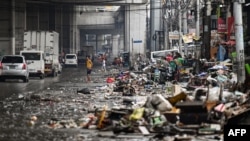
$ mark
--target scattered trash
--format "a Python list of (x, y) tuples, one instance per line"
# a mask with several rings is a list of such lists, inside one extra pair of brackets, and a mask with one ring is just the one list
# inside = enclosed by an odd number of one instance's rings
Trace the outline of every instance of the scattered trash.
[[(68, 129), (73, 128), (79, 128), (99, 131), (101, 135), (105, 136), (103, 131), (113, 132), (106, 135), (112, 137), (122, 135), (138, 134), (144, 136), (152, 136), (159, 139), (167, 138), (171, 140), (189, 140), (200, 135), (213, 135), (207, 138), (222, 139), (220, 135), (223, 131), (223, 127), (229, 120), (249, 111), (250, 107), (249, 100), (249, 94), (246, 90), (242, 91), (236, 83), (237, 79), (236, 75), (232, 72), (230, 72), (228, 67), (217, 65), (213, 66), (209, 64), (210, 69), (206, 72), (194, 75), (189, 73), (189, 71), (182, 71), (182, 76), (189, 80), (185, 80), (186, 85), (182, 85), (181, 81), (173, 80), (169, 80), (162, 83), (161, 74), (164, 71), (152, 71), (152, 66), (147, 66), (142, 72), (122, 71), (115, 69), (111, 69), (102, 81), (103, 85), (96, 85), (92, 87), (84, 87), (86, 88), (75, 87), (70, 90), (66, 88), (60, 88), (56, 96), (49, 93), (44, 94), (30, 94), (26, 96), (19, 94), (17, 99), (22, 100), (36, 102), (41, 106), (51, 106), (51, 115), (55, 112), (60, 113), (62, 117), (50, 118), (45, 127), (55, 129), (64, 128)], [(38, 120), (37, 116), (33, 115), (28, 121), (28, 126), (34, 126)], [(64, 93), (72, 91), (72, 94), (63, 95)], [(47, 88), (47, 91), (51, 91), (53, 88)], [(76, 91), (79, 95), (75, 95)]]
[(76, 93), (89, 94), (90, 94), (90, 90), (88, 88), (84, 88), (76, 91), (78, 92)]

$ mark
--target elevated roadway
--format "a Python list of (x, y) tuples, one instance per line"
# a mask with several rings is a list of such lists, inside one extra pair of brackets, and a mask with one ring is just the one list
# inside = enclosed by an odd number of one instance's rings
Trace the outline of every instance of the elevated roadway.
[(149, 0), (27, 0), (27, 2), (40, 3), (65, 3), (69, 4), (86, 5), (103, 5), (107, 4), (118, 5), (123, 5), (140, 4), (145, 4), (149, 2)]

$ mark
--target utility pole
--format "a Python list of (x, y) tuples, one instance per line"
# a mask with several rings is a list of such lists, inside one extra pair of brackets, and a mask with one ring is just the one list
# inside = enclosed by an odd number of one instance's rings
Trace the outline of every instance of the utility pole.
[(181, 54), (182, 56), (182, 47), (181, 49), (182, 45), (182, 15), (181, 4), (181, 0), (179, 0), (178, 11), (179, 25), (179, 51)]
[(166, 1), (166, 7), (165, 11), (164, 20), (166, 24), (165, 23), (166, 30), (165, 45), (165, 49), (172, 49), (172, 45), (170, 45), (171, 41), (170, 43), (169, 32), (172, 32), (171, 24), (172, 22), (171, 18), (172, 8), (171, 3), (170, 1)]
[(210, 59), (210, 48), (211, 32), (211, 0), (206, 0), (205, 3), (206, 1), (205, 7), (206, 5), (205, 10), (205, 14), (207, 15), (205, 15), (203, 32), (204, 36), (203, 34), (203, 46), (205, 47), (202, 47), (206, 50), (202, 50), (202, 57), (205, 57), (206, 59)]
[(196, 36), (199, 37), (200, 35), (200, 0), (196, 0)]
[[(184, 35), (188, 33), (187, 26), (187, 8), (185, 8), (183, 12), (183, 33)], [(183, 0), (185, 4), (186, 4), (186, 0)]]
[[(183, 12), (183, 33), (184, 35), (188, 34), (188, 30), (187, 17), (187, 9), (188, 5), (186, 3), (187, 3), (187, 0), (182, 1), (184, 2), (184, 4), (186, 4), (184, 11)], [(184, 55), (187, 55), (187, 45), (188, 44), (184, 43)]]
[(16, 50), (15, 47), (15, 33), (16, 35), (15, 31), (16, 33), (15, 28), (15, 21), (16, 23), (15, 18), (16, 18), (15, 13), (15, 0), (11, 0), (11, 49), (12, 47), (11, 51), (12, 55), (15, 55)]
[[(185, 36), (188, 32), (187, 23), (187, 9), (186, 6), (183, 12), (183, 33)], [(187, 45), (188, 44), (184, 43), (184, 54), (187, 54)], [(182, 1), (185, 3), (183, 4), (186, 4), (186, 0)]]
[(165, 25), (164, 23), (165, 29), (165, 36), (166, 34), (165, 39), (165, 49), (164, 47), (165, 50), (170, 49), (169, 38), (169, 17), (168, 8), (167, 10), (166, 8), (164, 17), (164, 21)]
[(233, 7), (235, 22), (235, 31), (236, 47), (237, 59), (238, 69), (237, 74), (238, 82), (243, 83), (244, 83), (245, 79), (245, 65), (244, 48), (243, 30), (243, 28), (242, 23), (243, 25), (242, 18), (242, 3), (246, 3), (245, 2), (244, 0), (235, 0), (234, 3)]

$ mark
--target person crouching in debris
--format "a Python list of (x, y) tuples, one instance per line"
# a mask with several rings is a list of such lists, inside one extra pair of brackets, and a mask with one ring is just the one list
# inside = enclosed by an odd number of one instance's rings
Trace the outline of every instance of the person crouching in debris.
[(86, 62), (87, 74), (87, 82), (91, 82), (91, 80), (90, 76), (92, 71), (93, 63), (91, 59), (90, 60), (90, 56), (87, 56)]

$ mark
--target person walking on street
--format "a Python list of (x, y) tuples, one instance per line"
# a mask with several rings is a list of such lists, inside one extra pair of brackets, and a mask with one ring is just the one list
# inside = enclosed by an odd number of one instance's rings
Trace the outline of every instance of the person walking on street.
[(106, 59), (104, 57), (102, 60), (102, 69), (105, 73), (106, 71)]
[(91, 82), (91, 77), (90, 77), (93, 65), (93, 63), (91, 59), (90, 60), (90, 56), (87, 56), (86, 61), (87, 75), (87, 82)]

